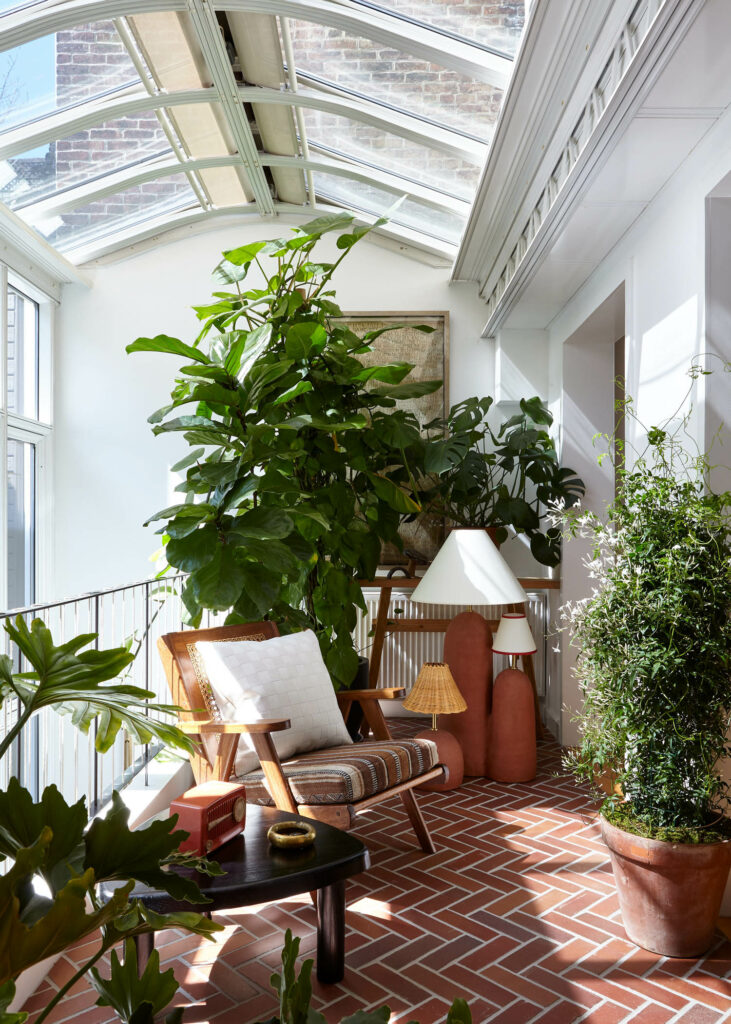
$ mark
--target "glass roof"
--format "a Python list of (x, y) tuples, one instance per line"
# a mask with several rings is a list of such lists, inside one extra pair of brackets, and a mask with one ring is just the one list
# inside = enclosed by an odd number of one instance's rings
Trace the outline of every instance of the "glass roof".
[(84, 0), (82, 24), (70, 25), (65, 0), (0, 0), (0, 220), (4, 204), (71, 260), (86, 260), (160, 230), (166, 217), (184, 210), (203, 219), (209, 211), (259, 210), (262, 215), (341, 206), (372, 218), (392, 209), (389, 232), (450, 258), (455, 253), (497, 120), (524, 21), (524, 0), (356, 0), (329, 15), (330, 24), (219, 9), (218, 24), (160, 9), (159, 0), (136, 0), (128, 16), (106, 21), (104, 0)]
[(462, 74), (369, 39), (302, 21), (289, 19), (297, 71), (311, 79), (390, 106), (394, 109), (413, 114), (448, 128), (455, 129), (479, 139), (487, 139), (497, 119), (502, 101), (502, 90), (493, 85), (471, 79)]

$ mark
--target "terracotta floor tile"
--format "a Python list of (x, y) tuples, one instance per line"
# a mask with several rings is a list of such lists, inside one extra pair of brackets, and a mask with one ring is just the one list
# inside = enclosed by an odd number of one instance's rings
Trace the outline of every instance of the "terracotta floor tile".
[[(420, 803), (439, 850), (433, 855), (420, 853), (399, 801), (372, 810), (360, 819), (356, 831), (370, 849), (373, 868), (348, 883), (346, 974), (341, 985), (320, 985), (313, 972), (313, 1005), (333, 1024), (358, 1010), (390, 1005), (394, 1023), (444, 1024), (448, 1007), (456, 996), (467, 998), (477, 1024), (731, 1024), (731, 943), (723, 939), (700, 961), (671, 961), (635, 948), (625, 937), (606, 851), (600, 839), (595, 807), (576, 783), (557, 774), (559, 749), (550, 742), (539, 744), (539, 774), (531, 784), (504, 786), (478, 778), (447, 794), (421, 794)], [(172, 928), (155, 939), (163, 960), (173, 967), (182, 987), (175, 1002), (186, 1007), (185, 1024), (251, 1024), (271, 1018), (278, 1004), (269, 984), (272, 972), (280, 969), (283, 934), (287, 927), (302, 938), (302, 956), (313, 958), (316, 946), (315, 911), (307, 901), (293, 899), (214, 915), (227, 928), (214, 944)], [(109, 1008), (95, 1007), (96, 996), (83, 979), (56, 1011), (49, 1024), (110, 1024), (115, 1018)], [(58, 961), (51, 978), (30, 1001), (27, 1008), (36, 1016), (56, 989), (98, 946), (98, 937), (89, 937)], [(416, 726), (401, 720), (394, 727), (405, 735)]]

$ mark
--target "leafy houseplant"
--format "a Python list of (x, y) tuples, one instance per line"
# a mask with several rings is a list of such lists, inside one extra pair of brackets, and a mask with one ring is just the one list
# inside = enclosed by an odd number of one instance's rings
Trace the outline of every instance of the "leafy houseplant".
[(521, 400), (519, 413), (506, 420), (494, 431), (488, 423), (488, 414), (494, 399), (486, 397), (469, 399), (452, 407), (446, 419), (429, 424), (430, 432), (424, 455), (424, 469), (428, 476), (427, 491), (423, 498), (429, 512), (461, 526), (493, 528), (498, 544), (508, 538), (507, 526), (529, 537), (532, 554), (542, 564), (554, 566), (560, 562), (560, 529), (554, 525), (544, 529), (542, 521), (549, 506), (571, 507), (583, 493), (584, 486), (573, 470), (560, 467), (555, 444), (547, 429), (554, 422), (551, 413), (538, 397)]
[[(198, 624), (203, 608), (229, 612), (229, 623), (272, 616), (286, 629), (312, 628), (317, 633), (328, 670), (337, 686), (350, 685), (358, 665), (352, 639), (357, 607), (365, 608), (358, 580), (374, 576), (383, 541), (397, 543), (401, 516), (418, 512), (410, 461), (421, 452), (417, 418), (396, 406), (396, 400), (437, 391), (442, 382), (409, 382), (410, 364), (401, 362), (365, 367), (358, 357), (368, 352), (381, 330), (359, 337), (342, 324), (330, 284), (337, 267), (369, 227), (353, 227), (353, 215), (343, 213), (320, 218), (293, 230), (292, 238), (257, 242), (225, 253), (214, 274), (226, 287), (215, 294), (213, 304), (195, 308), (204, 327), (192, 345), (167, 336), (137, 339), (126, 350), (161, 352), (185, 358), (167, 406), (150, 417), (155, 434), (180, 431), (192, 450), (174, 469), (187, 472), (179, 488), (185, 501), (157, 513), (149, 520), (162, 523), (167, 563), (190, 574), (183, 596), (193, 624)], [(316, 259), (312, 250), (327, 232), (337, 232), (338, 258), (330, 263)]]
[(655, 428), (649, 432), (649, 451), (620, 475), (621, 495), (610, 507), (608, 523), (589, 513), (571, 514), (572, 530), (594, 539), (594, 552), (587, 569), (596, 583), (592, 598), (566, 609), (584, 697), (581, 747), (567, 758), (567, 765), (582, 779), (591, 779), (598, 766), (609, 769), (624, 800), (614, 794), (604, 801), (602, 829), (612, 855), (628, 935), (641, 945), (667, 955), (688, 956), (704, 952), (710, 944), (731, 859), (731, 823), (727, 817), (729, 791), (718, 762), (731, 753), (727, 739), (731, 716), (731, 493), (715, 494), (708, 485), (708, 463), (703, 457), (692, 460), (684, 456), (677, 437)]
[[(0, 881), (0, 1023), (22, 1024), (28, 1014), (7, 1012), (15, 993), (15, 980), (23, 971), (85, 938), (99, 941), (86, 963), (58, 990), (36, 1019), (41, 1024), (72, 986), (115, 946), (141, 934), (175, 926), (208, 937), (221, 928), (194, 911), (167, 915), (154, 914), (130, 896), (135, 882), (147, 883), (195, 904), (207, 902), (194, 883), (164, 869), (169, 864), (188, 864), (210, 873), (218, 867), (177, 850), (186, 833), (174, 831), (175, 817), (132, 832), (128, 826), (129, 812), (116, 792), (107, 816), (89, 822), (84, 798), (70, 806), (55, 786), (48, 786), (37, 801), (11, 776), (7, 790), (0, 792), (0, 857), (12, 862)], [(14, 623), (4, 627), (30, 666), (30, 672), (14, 673), (11, 657), (0, 655), (0, 708), (10, 701), (16, 704), (19, 713), (0, 744), (0, 757), (6, 755), (33, 715), (45, 707), (70, 716), (75, 725), (86, 733), (96, 723), (96, 749), (108, 751), (122, 727), (144, 744), (155, 738), (187, 749), (189, 741), (170, 724), (145, 715), (145, 711), (162, 712), (176, 710), (146, 702), (154, 694), (133, 686), (111, 682), (133, 657), (126, 649), (82, 650), (96, 639), (94, 634), (83, 635), (57, 646), (41, 619), (28, 626), (20, 615)], [(177, 986), (170, 971), (160, 974), (158, 958), (151, 959), (141, 978), (128, 954), (123, 965), (113, 956), (108, 980), (95, 973), (91, 980), (105, 1002), (116, 1007), (123, 1021), (151, 1024), (153, 1014), (168, 1003)], [(102, 881), (120, 884), (106, 904), (100, 901), (97, 888)], [(34, 891), (34, 881), (42, 879), (50, 896)]]

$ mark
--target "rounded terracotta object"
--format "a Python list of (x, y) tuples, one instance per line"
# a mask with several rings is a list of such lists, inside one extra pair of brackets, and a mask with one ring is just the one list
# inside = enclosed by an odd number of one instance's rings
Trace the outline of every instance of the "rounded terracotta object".
[(669, 957), (695, 958), (707, 952), (714, 940), (716, 924), (731, 863), (731, 840), (705, 844), (683, 844), (649, 839), (626, 832), (601, 818), (602, 837), (609, 850), (624, 926), (629, 939), (646, 950)]
[(526, 674), (516, 669), (504, 669), (494, 682), (488, 751), (487, 774), (492, 780), (504, 782), (525, 782), (535, 778), (537, 766), (534, 700), (532, 687)]
[(422, 784), (419, 789), (429, 791), (446, 791), (456, 789), (462, 784), (464, 776), (464, 759), (462, 749), (458, 740), (450, 733), (442, 729), (436, 730), (426, 730), (418, 734), (416, 738), (430, 740), (437, 744), (438, 756), (438, 762), (447, 768), (448, 776), (445, 781), (431, 781)]
[(485, 776), (486, 770), (488, 722), (490, 708), (492, 673), (492, 635), (488, 621), (478, 612), (461, 612), (450, 622), (445, 635), (444, 650), (444, 661), (448, 664), (457, 685), (468, 706), (465, 712), (439, 716), (438, 721), (439, 729), (448, 731), (459, 741), (464, 757), (464, 774), (468, 776)]

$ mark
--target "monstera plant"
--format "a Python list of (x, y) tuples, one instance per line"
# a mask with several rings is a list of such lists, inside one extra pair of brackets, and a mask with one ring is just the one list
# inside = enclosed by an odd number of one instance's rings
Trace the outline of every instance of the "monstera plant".
[[(381, 330), (358, 336), (343, 324), (331, 285), (334, 272), (369, 227), (355, 226), (353, 215), (344, 212), (320, 218), (293, 230), (291, 237), (257, 242), (226, 252), (214, 275), (224, 286), (208, 305), (195, 307), (203, 328), (191, 344), (165, 335), (137, 339), (126, 350), (166, 353), (183, 359), (168, 404), (151, 417), (154, 433), (181, 433), (191, 450), (173, 469), (185, 475), (179, 486), (181, 502), (154, 514), (149, 521), (159, 524), (168, 564), (189, 574), (183, 594), (192, 625), (199, 622), (204, 609), (229, 613), (229, 623), (273, 617), (284, 630), (314, 629), (335, 686), (350, 685), (358, 665), (352, 637), (358, 607), (365, 608), (359, 580), (375, 574), (383, 541), (400, 545), (398, 527), (403, 516), (419, 512), (412, 461), (419, 457), (421, 441), (417, 418), (396, 406), (398, 399), (417, 397), (439, 389), (442, 381), (410, 382), (410, 363), (363, 364)], [(327, 233), (335, 233), (336, 258), (329, 260), (312, 252)]]
[[(22, 1024), (28, 1014), (8, 1012), (15, 993), (15, 981), (22, 972), (84, 939), (93, 947), (85, 963), (53, 995), (35, 1020), (41, 1024), (79, 979), (92, 970), (105, 953), (138, 935), (173, 926), (208, 937), (221, 928), (193, 910), (161, 916), (143, 907), (131, 894), (136, 881), (154, 886), (194, 905), (207, 902), (193, 882), (165, 869), (172, 864), (187, 864), (212, 873), (217, 866), (178, 851), (187, 833), (175, 830), (175, 817), (133, 832), (128, 826), (129, 812), (116, 792), (107, 815), (90, 823), (84, 798), (70, 805), (55, 785), (48, 786), (37, 800), (11, 775), (6, 791), (0, 791), (0, 857), (10, 865), (0, 879), (0, 1024)], [(41, 619), (29, 625), (21, 617), (4, 627), (30, 670), (17, 674), (10, 656), (0, 655), (0, 709), (12, 723), (0, 744), (0, 757), (6, 757), (34, 715), (46, 708), (68, 716), (83, 733), (95, 725), (95, 748), (101, 752), (109, 749), (122, 728), (144, 744), (155, 739), (187, 749), (189, 741), (168, 722), (147, 715), (176, 710), (148, 702), (153, 693), (115, 680), (133, 658), (127, 649), (85, 650), (97, 637), (93, 634), (79, 636), (57, 646)], [(91, 978), (104, 1004), (114, 1006), (123, 1021), (151, 1024), (153, 1016), (168, 1004), (177, 987), (171, 971), (161, 973), (156, 955), (140, 977), (129, 954), (122, 965), (113, 954), (109, 978), (94, 971)], [(106, 903), (99, 898), (99, 884), (105, 882), (120, 883)]]
[(441, 517), (459, 526), (492, 528), (499, 544), (508, 537), (508, 527), (529, 538), (532, 555), (542, 564), (555, 567), (560, 561), (561, 530), (544, 519), (550, 506), (571, 507), (584, 492), (584, 485), (573, 470), (560, 466), (555, 443), (548, 431), (554, 419), (539, 397), (520, 400), (520, 411), (495, 428), (491, 427), (489, 415), (494, 400), (489, 397), (472, 398), (453, 406), (445, 420), (437, 420), (427, 425), (429, 432), (423, 455), (423, 466), (426, 476), (422, 501), (429, 514)]

